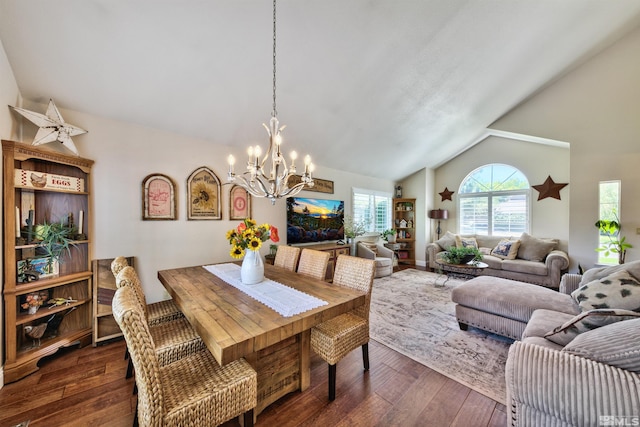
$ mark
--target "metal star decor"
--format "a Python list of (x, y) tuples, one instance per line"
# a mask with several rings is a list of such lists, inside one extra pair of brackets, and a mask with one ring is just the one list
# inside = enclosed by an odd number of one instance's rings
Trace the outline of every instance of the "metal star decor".
[(540, 185), (531, 186), (539, 192), (538, 201), (546, 198), (551, 197), (556, 199), (561, 200), (560, 193), (561, 189), (568, 185), (568, 183), (555, 183), (552, 178), (548, 176), (544, 183)]
[(61, 142), (65, 147), (73, 152), (77, 155), (79, 154), (71, 138), (71, 137), (86, 133), (87, 131), (78, 127), (66, 123), (54, 103), (51, 98), (45, 115), (17, 107), (11, 107), (17, 112), (39, 127), (39, 129), (31, 145), (40, 145), (55, 141)]
[(438, 193), (441, 197), (441, 201), (449, 200), (452, 201), (452, 196), (454, 193), (454, 191), (450, 191), (446, 186), (445, 189), (443, 192)]

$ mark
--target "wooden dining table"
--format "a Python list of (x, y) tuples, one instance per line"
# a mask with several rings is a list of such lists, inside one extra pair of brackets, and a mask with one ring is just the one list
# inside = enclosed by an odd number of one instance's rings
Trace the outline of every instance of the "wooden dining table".
[(326, 305), (289, 317), (285, 317), (231, 285), (201, 266), (178, 268), (158, 271), (158, 278), (221, 366), (244, 357), (258, 373), (258, 404), (254, 411), (256, 415), (279, 398), (293, 391), (307, 389), (310, 384), (310, 331), (312, 327), (364, 304), (365, 294), (302, 275), (279, 267), (265, 264), (265, 277), (325, 301)]

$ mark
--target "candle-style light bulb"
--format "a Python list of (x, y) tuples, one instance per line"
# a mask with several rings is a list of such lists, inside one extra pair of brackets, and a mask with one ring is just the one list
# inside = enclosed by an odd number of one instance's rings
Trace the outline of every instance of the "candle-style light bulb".
[(309, 169), (309, 165), (311, 164), (311, 157), (308, 155), (306, 155), (304, 159), (305, 169), (305, 173), (308, 173)]
[(256, 158), (257, 161), (261, 155), (261, 149), (259, 145), (256, 145), (254, 149), (254, 153)]
[(315, 165), (312, 163), (310, 163), (309, 166), (309, 172), (312, 173), (313, 173), (315, 169)]
[(229, 168), (229, 172), (232, 173), (234, 172), (235, 157), (233, 155), (229, 155), (227, 161), (228, 159)]

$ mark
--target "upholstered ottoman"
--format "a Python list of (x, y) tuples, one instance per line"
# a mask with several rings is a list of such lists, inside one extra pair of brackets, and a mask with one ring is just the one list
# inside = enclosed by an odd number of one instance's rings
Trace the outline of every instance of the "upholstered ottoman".
[(504, 336), (519, 340), (534, 310), (539, 309), (546, 309), (575, 315), (580, 313), (580, 308), (570, 295), (564, 294), (541, 286), (505, 279), (488, 276), (478, 276), (453, 289), (452, 294), (452, 299), (456, 304), (456, 317), (462, 330), (466, 330), (468, 325)]

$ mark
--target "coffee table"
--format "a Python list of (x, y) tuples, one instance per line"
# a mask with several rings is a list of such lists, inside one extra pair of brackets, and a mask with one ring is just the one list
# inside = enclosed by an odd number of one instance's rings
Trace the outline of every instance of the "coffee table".
[[(488, 264), (481, 262), (476, 262), (472, 261), (468, 263), (464, 264), (452, 264), (447, 262), (442, 259), (438, 259), (434, 262), (443, 269), (443, 271), (447, 274), (448, 278), (452, 276), (467, 279), (472, 278), (477, 276), (479, 270), (484, 270), (482, 269), (488, 268)], [(446, 283), (446, 281), (442, 284)]]

